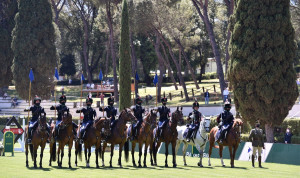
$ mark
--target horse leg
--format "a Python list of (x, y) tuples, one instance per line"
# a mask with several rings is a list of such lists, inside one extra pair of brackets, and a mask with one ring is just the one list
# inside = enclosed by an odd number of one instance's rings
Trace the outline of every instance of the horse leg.
[(131, 149), (132, 160), (133, 166), (136, 167), (135, 159), (134, 156), (136, 143), (134, 140), (132, 143), (132, 151)]
[(154, 165), (153, 160), (153, 150), (152, 137), (149, 145), (150, 149), (150, 158), (151, 166), (153, 166)]
[(86, 167), (89, 167), (87, 157), (87, 146), (84, 147), (85, 159), (86, 163)]
[[(157, 153), (159, 148), (161, 144), (161, 142), (157, 142), (157, 144), (154, 148), (153, 157), (154, 155), (154, 165), (157, 165)], [(154, 143), (155, 143), (155, 142), (154, 141)]]
[(200, 161), (199, 159), (198, 165), (199, 167), (203, 167), (202, 163), (203, 153), (204, 147), (201, 148), (200, 145), (197, 144), (196, 147), (199, 152), (200, 156)]
[(229, 150), (230, 158), (231, 161), (230, 162), (232, 169), (234, 167), (233, 164), (233, 159), (232, 150), (232, 146), (228, 146)]
[(233, 164), (232, 164), (234, 168), (234, 162), (235, 156), (237, 149), (238, 146), (234, 146), (233, 149)]
[(111, 158), (110, 156), (110, 161), (109, 164), (110, 162), (110, 167), (112, 167), (112, 160), (114, 152), (114, 144), (111, 144), (111, 156), (110, 154)]
[(122, 155), (122, 151), (124, 144), (124, 143), (120, 144), (119, 145), (119, 155), (118, 164), (120, 167), (121, 169), (122, 167), (121, 159)]
[(40, 168), (42, 168), (42, 164), (43, 154), (45, 146), (45, 145), (41, 147), (40, 160)]
[(186, 161), (186, 151), (188, 147), (188, 145), (185, 141), (184, 143), (183, 148), (183, 156), (184, 166), (187, 166)]
[(72, 168), (71, 163), (71, 156), (72, 146), (73, 142), (71, 142), (70, 144), (69, 142), (68, 156), (69, 160), (68, 165), (69, 163), (69, 168)]
[(88, 156), (88, 165), (90, 168), (90, 163), (91, 151), (91, 147), (89, 147), (88, 150), (89, 151)]
[(62, 147), (61, 150), (61, 156), (60, 165), (62, 168), (62, 162), (64, 155), (64, 147)]
[(142, 167), (141, 163), (142, 149), (142, 144), (143, 146), (142, 142), (139, 142), (139, 158), (138, 165), (139, 163), (138, 167)]
[(176, 151), (175, 153), (176, 140), (174, 141), (172, 141), (171, 145), (172, 143), (172, 148), (173, 162), (173, 167), (175, 168), (177, 166), (176, 161)]
[(219, 154), (221, 161), (222, 166), (225, 167), (225, 166), (222, 156), (223, 146), (219, 146)]
[(211, 142), (209, 145), (209, 153), (208, 166), (211, 166), (211, 161), (210, 160), (212, 152), (212, 151), (213, 146)]
[(99, 148), (97, 146), (95, 149), (96, 163), (96, 168), (99, 168), (98, 159), (98, 154)]
[(147, 142), (145, 143), (144, 154), (144, 167), (147, 167), (146, 162), (147, 152), (149, 144)]
[(34, 167), (37, 168), (37, 162), (36, 164), (37, 160), (36, 162), (37, 157), (37, 153), (38, 145), (34, 145), (33, 151), (34, 161)]
[(61, 145), (59, 142), (59, 146), (57, 152), (57, 159), (58, 167), (62, 168), (61, 167), (60, 160), (60, 155), (61, 147), (60, 149)]
[[(28, 148), (28, 144), (26, 142), (25, 146), (25, 150), (26, 160), (26, 167), (29, 167), (28, 160), (28, 150), (29, 152)], [(1, 155), (0, 154), (0, 156), (1, 156)]]
[(168, 155), (168, 147), (169, 143), (167, 142), (165, 142), (165, 167), (168, 167), (168, 159), (167, 161)]
[(103, 144), (102, 158), (102, 167), (104, 167), (105, 166), (104, 161), (104, 155), (107, 144), (105, 141)]
[(77, 162), (78, 164), (77, 160), (78, 154), (78, 145), (76, 141), (75, 142), (75, 167), (77, 167)]

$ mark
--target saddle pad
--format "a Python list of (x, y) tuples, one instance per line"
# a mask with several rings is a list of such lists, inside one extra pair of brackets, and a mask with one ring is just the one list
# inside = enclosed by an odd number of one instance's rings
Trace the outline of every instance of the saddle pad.
[(222, 130), (218, 129), (218, 131), (217, 131), (215, 136), (215, 140), (218, 140), (220, 136), (221, 132), (220, 131)]
[(186, 128), (184, 132), (183, 137), (184, 138), (186, 139), (189, 129), (190, 128)]
[(132, 129), (132, 125), (130, 125), (128, 129), (127, 136), (130, 137), (131, 135)]

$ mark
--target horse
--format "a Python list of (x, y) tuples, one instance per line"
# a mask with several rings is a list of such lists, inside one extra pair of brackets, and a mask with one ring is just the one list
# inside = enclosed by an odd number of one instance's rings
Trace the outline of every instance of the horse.
[[(34, 161), (34, 167), (37, 168), (36, 160), (37, 156), (37, 150), (39, 146), (41, 147), (40, 160), (40, 168), (42, 168), (42, 162), (44, 149), (48, 138), (48, 134), (46, 130), (47, 126), (46, 116), (44, 115), (42, 116), (40, 116), (38, 120), (38, 124), (37, 129), (34, 130), (32, 134), (32, 144), (29, 145), (26, 141), (25, 145), (26, 163), (26, 167), (28, 167), (28, 145), (30, 150), (32, 160)], [(26, 137), (27, 139), (28, 131), (28, 125), (26, 128)]]
[(200, 154), (200, 161), (198, 162), (198, 166), (203, 167), (202, 162), (203, 155), (207, 140), (208, 140), (208, 137), (206, 133), (209, 132), (210, 123), (210, 119), (204, 118), (206, 119), (202, 119), (200, 123), (199, 129), (197, 130), (195, 139), (189, 141), (191, 142), (187, 142), (186, 138), (184, 138), (184, 134), (187, 128), (186, 126), (177, 126), (178, 136), (178, 138), (176, 146), (176, 155), (177, 153), (181, 143), (183, 143), (183, 156), (184, 166), (187, 166), (186, 161), (186, 151), (188, 147), (188, 145), (191, 145), (196, 147)]
[[(143, 161), (144, 167), (147, 167), (146, 162), (147, 151), (149, 144), (151, 148), (152, 151), (153, 141), (153, 130), (156, 126), (157, 110), (155, 109), (151, 109), (150, 113), (147, 114), (144, 118), (140, 128), (138, 131), (138, 137), (131, 141), (132, 143), (132, 150), (131, 152), (132, 156), (132, 160), (133, 166), (137, 167), (136, 166), (135, 160), (134, 156), (136, 143), (140, 144), (139, 145), (139, 162), (138, 160), (139, 167), (142, 167), (141, 163), (142, 149), (143, 144), (145, 144), (144, 151), (144, 163)], [(131, 126), (127, 129), (127, 133), (130, 133)], [(125, 143), (128, 144), (129, 140)]]
[[(173, 168), (177, 166), (176, 161), (175, 148), (178, 135), (177, 129), (176, 128), (179, 121), (182, 123), (183, 122), (183, 118), (182, 107), (177, 107), (176, 111), (172, 113), (172, 114), (171, 118), (169, 122), (163, 130), (162, 133), (162, 137), (158, 141), (154, 141), (153, 144), (154, 149), (153, 153), (154, 159), (154, 165), (157, 165), (157, 152), (161, 144), (161, 142), (165, 142), (165, 157), (166, 155), (165, 162), (165, 167), (168, 167), (168, 163), (167, 159), (168, 155), (168, 146), (170, 142), (172, 145), (173, 164)], [(154, 137), (157, 133), (157, 129), (154, 129), (153, 133)]]
[[(215, 146), (215, 137), (219, 129), (217, 126), (211, 129), (209, 139), (210, 145), (209, 150), (209, 154), (208, 165), (211, 166), (210, 158), (211, 156), (213, 146), (215, 148), (219, 148), (219, 154), (221, 161), (222, 166), (225, 167), (225, 165), (223, 161), (222, 154), (223, 148), (224, 146), (228, 146), (230, 155), (231, 161), (230, 163), (232, 168), (234, 167), (234, 162), (236, 151), (239, 145), (240, 141), (240, 137), (243, 124), (242, 120), (238, 119), (235, 119), (232, 127), (224, 140), (222, 144), (221, 145), (218, 141), (219, 146)], [(233, 151), (232, 149), (233, 147)]]
[[(90, 161), (91, 152), (91, 148), (94, 144), (95, 145), (96, 165), (97, 168), (99, 168), (98, 159), (98, 155), (100, 159), (101, 157), (102, 152), (101, 149), (101, 142), (102, 138), (106, 138), (109, 134), (110, 136), (110, 119), (104, 118), (99, 118), (95, 120), (92, 126), (86, 131), (86, 135), (84, 139), (84, 149), (85, 155), (86, 167), (90, 167), (89, 163)], [(79, 153), (80, 161), (82, 158), (82, 154), (81, 156), (82, 148), (82, 144), (78, 143), (80, 142), (78, 140), (75, 144), (75, 156), (76, 154), (75, 163), (76, 167), (77, 165), (77, 156)], [(87, 158), (87, 151), (89, 151), (88, 156)]]
[(112, 167), (112, 159), (114, 152), (114, 146), (115, 144), (119, 144), (119, 154), (118, 165), (122, 168), (121, 158), (122, 156), (122, 150), (124, 145), (125, 158), (126, 162), (128, 162), (129, 150), (129, 146), (128, 141), (126, 145), (125, 143), (127, 140), (127, 128), (126, 123), (130, 121), (134, 121), (136, 119), (132, 112), (129, 108), (124, 108), (124, 109), (120, 114), (118, 120), (114, 121), (116, 122), (114, 127), (113, 127), (111, 131), (111, 135), (108, 137), (107, 142), (104, 142), (103, 144), (102, 159), (102, 164), (103, 168), (105, 166), (104, 161), (104, 155), (107, 144), (108, 143), (110, 143), (111, 144), (110, 167)]
[[(68, 145), (68, 153), (69, 163), (68, 161), (69, 168), (72, 168), (71, 163), (71, 149), (72, 151), (74, 137), (73, 132), (72, 115), (68, 113), (67, 114), (63, 114), (61, 123), (59, 125), (60, 128), (58, 136), (58, 144), (59, 142), (57, 153), (57, 162), (59, 167), (62, 168), (62, 161), (64, 154), (64, 146), (67, 145)], [(56, 142), (52, 140), (50, 143), (50, 157), (49, 166), (51, 166), (51, 161), (55, 161), (56, 159)], [(51, 127), (54, 132), (53, 126), (54, 128), (53, 124)], [(60, 152), (61, 154), (61, 160), (60, 157)]]

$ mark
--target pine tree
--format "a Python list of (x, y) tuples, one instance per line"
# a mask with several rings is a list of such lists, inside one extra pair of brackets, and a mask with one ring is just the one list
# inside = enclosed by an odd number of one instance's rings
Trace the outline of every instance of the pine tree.
[(31, 93), (32, 95), (38, 95), (44, 99), (50, 98), (50, 91), (53, 87), (54, 69), (57, 62), (57, 57), (55, 43), (55, 32), (53, 24), (51, 6), (48, 0), (20, 0), (18, 5), (19, 11), (16, 15), (16, 24), (13, 33), (12, 47), (14, 54), (13, 67), (12, 65), (13, 76), (17, 92), (23, 98), (28, 98), (29, 82), (28, 75), (31, 67), (33, 71), (35, 79), (32, 84)]
[(18, 8), (17, 5), (17, 0), (9, 0), (1, 2), (0, 3), (0, 65), (1, 65), (0, 69), (0, 73), (2, 77), (0, 81), (0, 87), (8, 86), (11, 82), (13, 77), (12, 74), (11, 67), (13, 59), (13, 52), (11, 48), (11, 42), (12, 40), (11, 33), (15, 25), (14, 17), (17, 12)]
[(252, 123), (258, 120), (265, 125), (266, 138), (268, 142), (273, 142), (274, 138), (273, 131), (275, 126), (280, 125), (294, 104), (298, 94), (295, 71), (293, 68), (293, 63), (296, 48), (294, 30), (291, 23), (291, 19), (289, 9), (289, 0), (267, 0), (259, 1), (239, 0), (232, 20), (232, 35), (230, 44), (231, 60), (231, 64), (229, 74), (230, 83), (234, 91), (234, 100), (238, 110), (241, 114), (244, 120), (248, 120)]
[(123, 111), (124, 107), (126, 108), (130, 107), (131, 99), (130, 101), (131, 95), (131, 63), (130, 48), (129, 27), (129, 18), (127, 2), (128, 1), (124, 0), (123, 3), (122, 13), (121, 24), (121, 39), (120, 50), (119, 71), (119, 82), (120, 88), (119, 109)]

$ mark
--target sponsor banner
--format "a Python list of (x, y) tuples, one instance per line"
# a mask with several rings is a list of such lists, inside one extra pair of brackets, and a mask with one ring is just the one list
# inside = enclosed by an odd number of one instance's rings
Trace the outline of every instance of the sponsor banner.
[[(246, 142), (242, 151), (240, 155), (238, 160), (247, 161), (251, 161), (252, 157), (252, 156), (253, 151), (252, 142)], [(265, 149), (262, 149), (262, 153), (261, 154), (262, 158), (262, 162), (265, 162), (268, 157), (268, 156), (273, 145), (273, 143), (265, 143)], [(256, 153), (255, 159), (259, 158), (258, 157), (258, 153)]]

